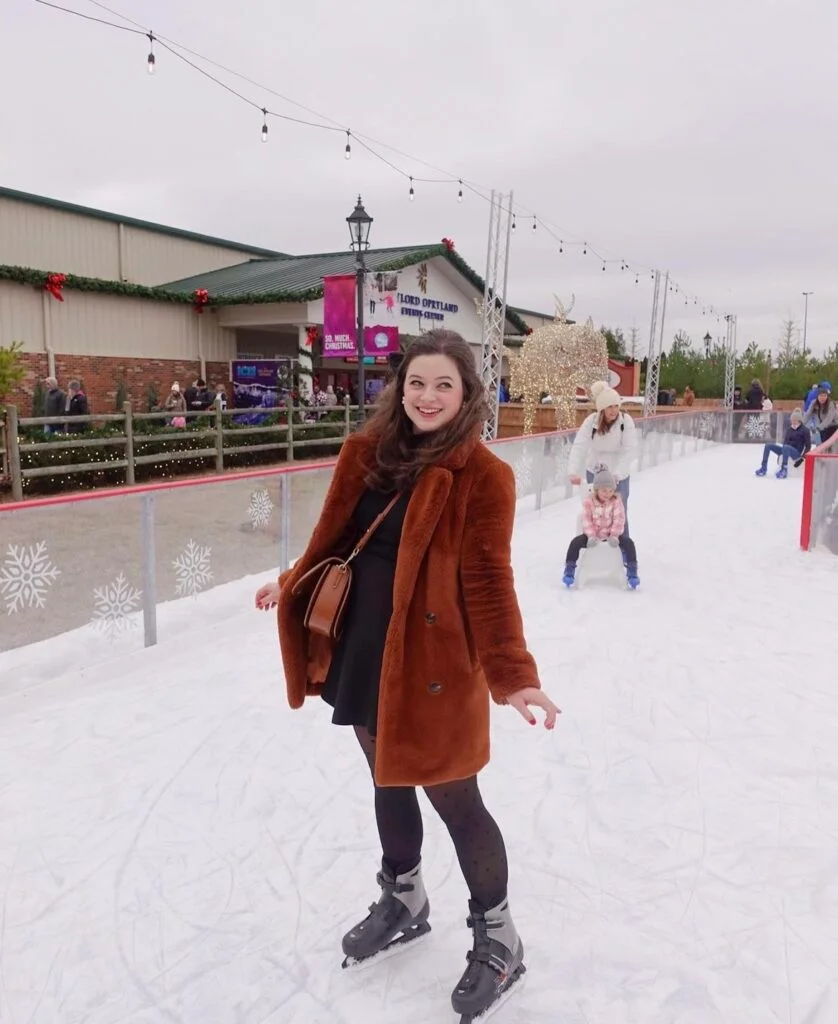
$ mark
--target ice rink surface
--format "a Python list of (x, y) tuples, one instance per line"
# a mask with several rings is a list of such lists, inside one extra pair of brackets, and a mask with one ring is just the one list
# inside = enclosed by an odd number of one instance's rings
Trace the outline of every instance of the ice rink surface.
[[(511, 862), (510, 904), (527, 949), (528, 974), (519, 994), (491, 1019), (498, 1024), (835, 1024), (838, 1018), (838, 680), (834, 676), (838, 559), (797, 551), (801, 478), (756, 480), (757, 448), (734, 446), (713, 449), (635, 476), (629, 510), (643, 585), (636, 595), (607, 583), (568, 594), (559, 583), (565, 550), (579, 513), (576, 501), (519, 517), (515, 546), (516, 576), (528, 634), (545, 687), (565, 712), (554, 734), (530, 728), (509, 709), (494, 709), (493, 761), (482, 777), (484, 796), (504, 830)], [(160, 609), (171, 639), (141, 654), (115, 646), (110, 660), (85, 668), (85, 646), (77, 632), (0, 656), (0, 1020), (5, 1024), (407, 1024), (453, 1021), (448, 995), (465, 965), (467, 896), (449, 841), (426, 801), (425, 873), (431, 896), (433, 933), (413, 950), (360, 973), (340, 970), (340, 937), (376, 897), (377, 844), (368, 771), (349, 731), (330, 726), (327, 709), (315, 701), (293, 714), (285, 703), (274, 618), (252, 611), (253, 577)]]

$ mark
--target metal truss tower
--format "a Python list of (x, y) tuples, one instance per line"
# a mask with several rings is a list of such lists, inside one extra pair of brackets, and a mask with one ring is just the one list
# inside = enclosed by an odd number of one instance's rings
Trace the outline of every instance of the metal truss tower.
[(497, 438), (499, 391), (503, 353), (504, 330), (506, 317), (506, 297), (512, 218), (513, 192), (506, 195), (492, 191), (491, 196), (484, 297), (482, 307), (481, 374), (490, 410), (490, 414), (483, 427), (482, 437), (485, 442)]
[[(661, 276), (660, 271), (655, 271), (655, 277), (649, 346), (647, 358), (646, 385), (644, 400), (643, 417), (655, 416), (657, 407), (666, 312), (669, 276), (668, 271), (663, 286), (663, 300), (661, 305), (660, 293), (661, 289)], [(658, 335), (657, 324), (659, 306), (661, 310), (660, 331)]]
[(735, 386), (737, 338), (738, 328), (737, 318), (729, 313), (725, 318), (727, 325), (727, 333), (725, 349), (725, 372), (724, 395), (724, 407), (728, 410), (733, 410), (733, 394)]

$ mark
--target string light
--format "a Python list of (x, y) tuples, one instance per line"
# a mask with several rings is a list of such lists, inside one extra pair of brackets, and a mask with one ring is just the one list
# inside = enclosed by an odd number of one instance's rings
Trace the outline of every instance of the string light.
[(154, 75), (156, 64), (156, 58), (154, 52), (154, 37), (153, 32), (150, 31), (147, 35), (149, 42), (150, 50), (147, 59), (147, 70), (149, 75)]
[(412, 176), (410, 176), (409, 200), (412, 202), (415, 200), (415, 194), (414, 183), (413, 185), (414, 180)]
[[(261, 137), (264, 144), (268, 141), (267, 107), (259, 108), (258, 104), (191, 59), (187, 55), (281, 98), (285, 102), (291, 103), (320, 119), (320, 123), (270, 111), (272, 117), (325, 131), (340, 131), (346, 133), (345, 159), (350, 160), (352, 132), (330, 117), (300, 104), (230, 68), (199, 53), (178, 42), (157, 36), (151, 31), (96, 0), (91, 2), (128, 24), (120, 24), (77, 11), (48, 0), (35, 0), (44, 5), (88, 21), (96, 22), (114, 29), (148, 37), (149, 51), (147, 58), (147, 71), (152, 76), (156, 71), (155, 43), (199, 73), (252, 107), (262, 110), (263, 120)], [(458, 182), (457, 202), (463, 202), (465, 181), (429, 163), (371, 138), (355, 136), (354, 140), (377, 159), (385, 163), (399, 174), (407, 177), (405, 171), (375, 149), (372, 145), (384, 147), (408, 159), (415, 160), (445, 176), (444, 178), (415, 178), (410, 175), (410, 200), (415, 201), (415, 182)], [(468, 187), (488, 203), (488, 188), (470, 183)], [(560, 253), (564, 253), (563, 242), (547, 222), (541, 221), (542, 227), (559, 242)], [(593, 254), (603, 260), (603, 272), (607, 262), (616, 262), (616, 258), (608, 261), (592, 248)], [(538, 217), (532, 214), (532, 228), (533, 232), (537, 231)], [(631, 270), (631, 266), (621, 258), (621, 270)], [(586, 241), (583, 245), (583, 255), (588, 255), (588, 245)], [(512, 230), (517, 228), (513, 213)], [(675, 293), (684, 294), (676, 284)], [(650, 270), (651, 278), (655, 278), (655, 270)], [(693, 304), (700, 305), (696, 297)]]
[(516, 220), (514, 213), (513, 212), (512, 219), (512, 223), (511, 228), (512, 232), (515, 232), (517, 227)]
[(603, 273), (604, 272), (606, 271), (606, 263), (603, 259), (602, 268), (601, 267)]

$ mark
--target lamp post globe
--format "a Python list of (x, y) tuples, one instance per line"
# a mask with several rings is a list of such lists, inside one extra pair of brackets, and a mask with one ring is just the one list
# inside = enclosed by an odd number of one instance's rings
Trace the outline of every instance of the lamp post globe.
[(364, 317), (364, 281), (366, 270), (364, 254), (369, 247), (369, 237), (373, 218), (365, 211), (360, 194), (355, 208), (350, 216), (346, 218), (350, 233), (351, 243), (356, 259), (356, 349), (358, 364), (358, 423), (364, 422), (365, 413)]

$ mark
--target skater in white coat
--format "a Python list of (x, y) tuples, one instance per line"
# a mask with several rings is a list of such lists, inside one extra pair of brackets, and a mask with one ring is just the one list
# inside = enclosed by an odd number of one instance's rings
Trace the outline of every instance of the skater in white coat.
[[(570, 455), (568, 467), (568, 477), (571, 484), (581, 485), (583, 473), (589, 485), (593, 482), (595, 471), (606, 467), (613, 477), (624, 507), (627, 511), (630, 487), (630, 471), (636, 448), (636, 432), (633, 418), (620, 411), (621, 399), (618, 393), (601, 380), (591, 385), (590, 392), (596, 411), (586, 418), (577, 431)], [(628, 520), (622, 535), (628, 535)]]

